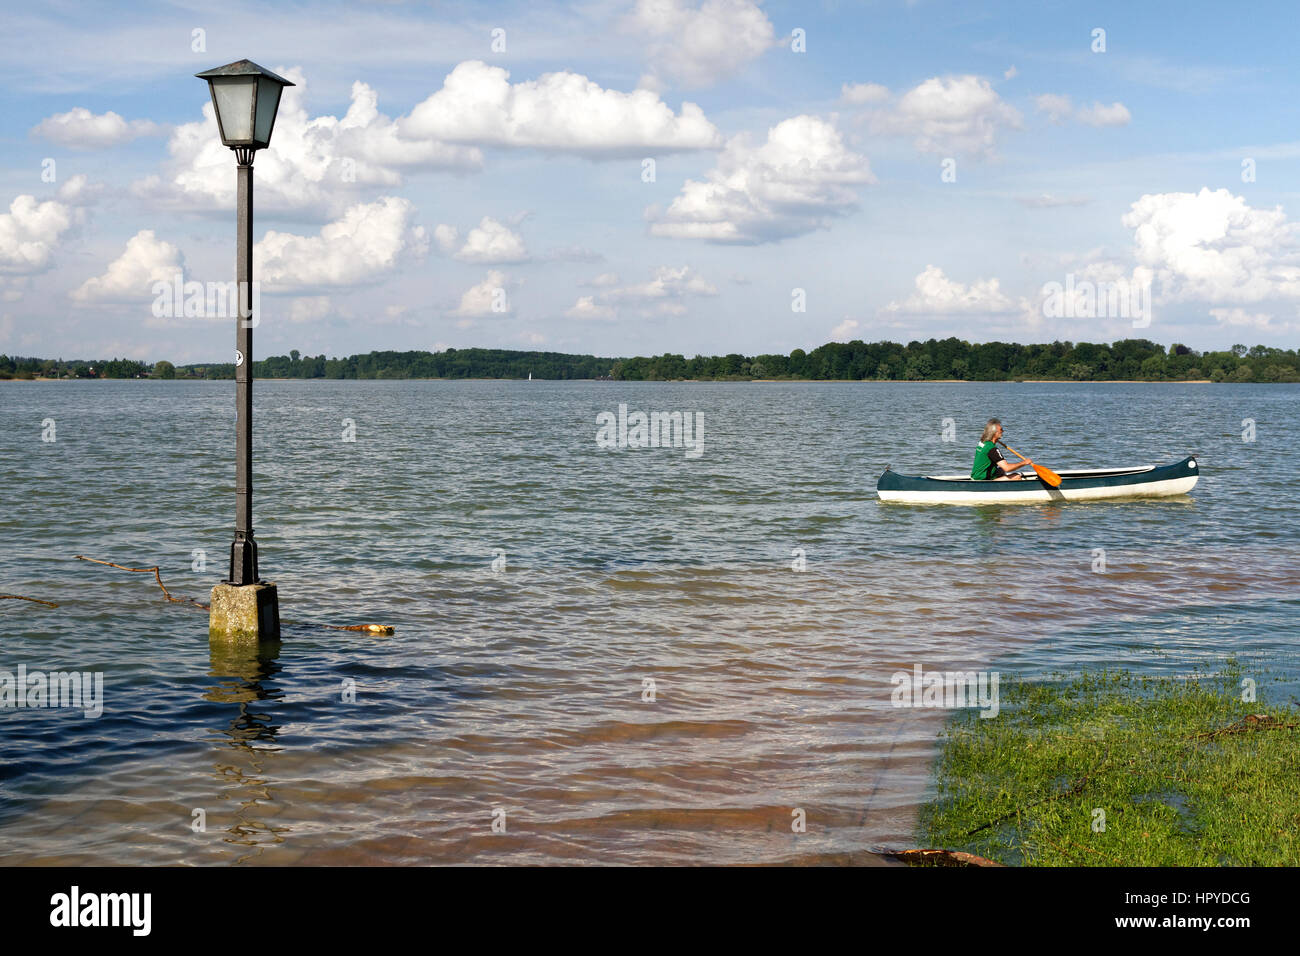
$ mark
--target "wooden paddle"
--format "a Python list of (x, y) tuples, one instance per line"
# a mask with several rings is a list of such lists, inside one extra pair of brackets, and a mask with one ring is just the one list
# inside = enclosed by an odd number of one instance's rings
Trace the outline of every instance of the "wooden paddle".
[[(1032, 467), (1037, 476), (1046, 484), (1053, 488), (1059, 487), (1062, 480), (1060, 476), (1051, 470), (1043, 466), (1033, 463)], [(1016, 455), (1023, 460), (1027, 457), (1000, 441), (996, 442), (1007, 450)]]

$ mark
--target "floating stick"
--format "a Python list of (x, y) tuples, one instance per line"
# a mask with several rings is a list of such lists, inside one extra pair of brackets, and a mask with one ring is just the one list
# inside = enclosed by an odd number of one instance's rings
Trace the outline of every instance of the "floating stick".
[[(187, 598), (173, 597), (163, 583), (160, 573), (160, 567), (135, 568), (107, 561), (76, 555), (75, 559), (99, 564), (134, 573), (153, 573), (168, 602), (187, 604), (205, 610), (210, 610), (210, 606)], [(363, 632), (381, 635), (391, 635), (396, 632), (392, 626), (375, 624), (342, 626), (309, 622), (294, 621), (285, 619), (282, 623), (339, 630)], [(29, 598), (24, 598), (24, 600), (36, 600)], [(59, 606), (51, 604), (52, 608)]]
[(53, 608), (60, 607), (56, 603), (24, 596), (11, 594), (0, 594), (0, 600), (7, 599), (13, 599), (22, 600), (44, 605)]
[(188, 598), (177, 598), (173, 597), (163, 583), (160, 574), (160, 569), (157, 565), (147, 568), (134, 568), (97, 559), (89, 558), (77, 554), (74, 559), (100, 564), (135, 573), (154, 573), (155, 577), (167, 600), (174, 603), (187, 603), (206, 610), (210, 609), (208, 605), (201, 604)]

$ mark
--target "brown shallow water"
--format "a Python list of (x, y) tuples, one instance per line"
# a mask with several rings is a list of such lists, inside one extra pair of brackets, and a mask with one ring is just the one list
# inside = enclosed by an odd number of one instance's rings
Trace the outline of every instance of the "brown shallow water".
[[(227, 450), (219, 436), (230, 390), (212, 384), (47, 384), (5, 408), (4, 478), (28, 491), (29, 509), (6, 520), (1, 589), (60, 602), (57, 611), (0, 601), (4, 668), (93, 669), (105, 672), (106, 712), (95, 721), (67, 711), (0, 710), (0, 859), (11, 864), (880, 863), (872, 848), (915, 845), (916, 808), (926, 797), (943, 710), (892, 707), (890, 677), (897, 670), (997, 669), (1006, 677), (1107, 664), (1178, 674), (1234, 655), (1281, 693), (1294, 693), (1295, 595), (1300, 593), (1291, 473), (1296, 389), (1177, 389), (981, 386), (607, 386), (585, 383), (267, 383), (258, 394), (265, 468), (258, 487), (263, 563), (281, 585), (284, 616), (308, 622), (396, 624), (392, 638), (290, 626), (279, 649), (260, 658), (210, 649), (201, 612), (161, 601), (152, 579), (70, 561), (75, 552), (134, 565), (162, 563), (169, 589), (201, 598), (220, 573), (191, 571), (194, 548), (218, 557), (228, 541)], [(918, 471), (954, 470), (968, 452), (938, 442), (940, 419), (975, 422), (972, 403), (1014, 421), (1052, 419), (1071, 439), (1058, 467), (1136, 463), (1200, 450), (1206, 477), (1188, 499), (970, 509), (889, 507), (873, 499), (883, 448), (913, 434)], [(707, 452), (696, 461), (667, 449), (596, 453), (594, 414), (619, 402), (705, 412)], [(1258, 485), (1245, 497), (1215, 471), (1210, 448), (1249, 411), (1269, 443), (1245, 449)], [(1121, 419), (1123, 438), (1089, 449), (1097, 418)], [(29, 435), (46, 415), (60, 420), (59, 443), (41, 448)], [(339, 443), (337, 422), (357, 420), (358, 443)], [(792, 571), (792, 548), (805, 549), (808, 570)], [(1096, 548), (1106, 549), (1106, 573), (1093, 571)], [(206, 814), (206, 832), (190, 827), (196, 808)], [(793, 811), (806, 816), (806, 832), (792, 832)]]

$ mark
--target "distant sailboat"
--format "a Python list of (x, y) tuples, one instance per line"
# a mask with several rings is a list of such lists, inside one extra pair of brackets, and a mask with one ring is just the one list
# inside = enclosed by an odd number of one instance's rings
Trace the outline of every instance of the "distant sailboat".
[(532, 379), (532, 375), (531, 370), (528, 377), (528, 381), (531, 381)]

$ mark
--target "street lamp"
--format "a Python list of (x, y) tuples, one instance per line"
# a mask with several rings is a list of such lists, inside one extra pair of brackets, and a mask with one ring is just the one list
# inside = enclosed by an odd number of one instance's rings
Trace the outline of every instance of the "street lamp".
[(252, 288), (253, 160), (255, 151), (269, 146), (283, 88), (295, 84), (245, 59), (195, 75), (208, 83), (222, 143), (234, 150), (237, 162), (237, 232), (236, 277), (238, 291), (237, 344), (235, 360), (237, 402), (236, 527), (231, 553), (229, 578), (213, 589), (210, 617), (210, 635), (268, 640), (279, 638), (278, 596), (274, 585), (260, 579), (252, 522), (252, 331), (258, 320), (252, 314)]

